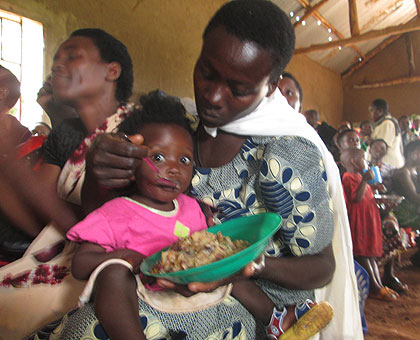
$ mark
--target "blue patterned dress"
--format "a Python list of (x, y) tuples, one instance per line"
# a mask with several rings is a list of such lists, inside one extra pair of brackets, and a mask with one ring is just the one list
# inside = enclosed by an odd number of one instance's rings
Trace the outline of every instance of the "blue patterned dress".
[[(327, 187), (325, 170), (320, 153), (314, 144), (303, 138), (286, 136), (282, 137), (258, 137), (248, 138), (235, 158), (229, 163), (221, 167), (212, 169), (196, 168), (192, 182), (192, 195), (218, 208), (219, 212), (217, 217), (221, 222), (244, 215), (256, 214), (268, 211), (279, 213), (283, 219), (281, 228), (275, 239), (270, 241), (265, 251), (267, 256), (298, 256), (318, 253), (331, 242), (333, 233), (333, 215)], [(229, 340), (266, 339), (265, 327), (254, 319), (250, 313), (235, 299), (230, 296), (219, 304), (203, 310), (181, 314), (164, 313), (154, 309), (139, 299), (139, 313), (147, 339)], [(44, 333), (38, 332), (39, 339), (92, 339), (109, 339), (97, 320), (91, 304), (63, 317), (61, 322), (51, 326)], [(292, 305), (314, 296), (313, 291), (287, 290), (265, 280), (256, 280), (257, 284), (266, 292), (277, 306)], [(56, 326), (55, 335), (49, 335)]]

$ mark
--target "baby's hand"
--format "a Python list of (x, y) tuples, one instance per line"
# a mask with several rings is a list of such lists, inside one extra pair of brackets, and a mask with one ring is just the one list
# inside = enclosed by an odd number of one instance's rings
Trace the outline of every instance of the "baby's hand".
[(375, 178), (375, 175), (373, 171), (374, 170), (368, 169), (364, 172), (362, 179), (363, 178), (364, 181), (367, 181)]

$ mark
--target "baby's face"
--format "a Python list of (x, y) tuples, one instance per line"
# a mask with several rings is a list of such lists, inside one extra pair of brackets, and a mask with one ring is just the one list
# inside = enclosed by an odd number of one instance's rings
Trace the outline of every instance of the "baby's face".
[(153, 206), (154, 203), (163, 203), (172, 202), (180, 193), (184, 193), (189, 187), (192, 176), (193, 166), (193, 145), (191, 135), (182, 127), (174, 124), (150, 123), (140, 129), (139, 133), (143, 135), (144, 139), (144, 145), (149, 147), (149, 155), (148, 159), (153, 165), (148, 164), (148, 161), (142, 161), (136, 169), (136, 181), (137, 191), (144, 201), (143, 203)]

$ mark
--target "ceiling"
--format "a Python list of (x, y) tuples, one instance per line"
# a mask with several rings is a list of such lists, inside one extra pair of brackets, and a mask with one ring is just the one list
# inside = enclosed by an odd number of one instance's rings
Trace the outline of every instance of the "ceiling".
[(302, 54), (343, 76), (347, 75), (370, 59), (402, 34), (411, 31), (420, 30), (420, 25), (417, 12), (420, 11), (420, 0), (271, 0), (290, 15), (291, 20), (294, 25), (296, 34), (296, 46), (295, 55)]

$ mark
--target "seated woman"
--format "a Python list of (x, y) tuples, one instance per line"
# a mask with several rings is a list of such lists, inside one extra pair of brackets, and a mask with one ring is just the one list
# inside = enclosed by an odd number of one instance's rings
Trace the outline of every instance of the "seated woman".
[[(396, 171), (393, 177), (394, 188), (397, 193), (405, 198), (398, 206), (395, 212), (398, 220), (402, 227), (409, 227), (415, 230), (420, 229), (420, 177), (418, 173), (420, 169), (420, 140), (408, 143), (405, 149), (405, 165)], [(420, 250), (411, 257), (411, 261), (417, 266), (420, 266)]]
[(290, 106), (296, 110), (297, 112), (301, 112), (302, 110), (303, 93), (302, 88), (300, 84), (294, 76), (290, 73), (284, 72), (280, 78), (278, 82), (278, 87), (283, 95), (287, 100)]
[[(195, 137), (196, 167), (192, 183), (192, 195), (219, 209), (218, 220), (223, 221), (243, 215), (255, 214), (265, 211), (275, 211), (283, 216), (284, 224), (290, 227), (290, 241), (295, 245), (287, 247), (276, 237), (267, 249), (265, 267), (257, 270), (252, 263), (244, 269), (243, 275), (250, 277), (265, 291), (276, 304), (293, 303), (305, 296), (316, 296), (317, 301), (326, 300), (332, 304), (335, 312), (332, 324), (321, 333), (321, 337), (363, 339), (358, 305), (356, 281), (353, 268), (348, 221), (345, 214), (344, 200), (337, 169), (331, 155), (315, 131), (305, 122), (305, 118), (292, 109), (276, 87), (280, 75), (293, 54), (294, 32), (287, 15), (270, 1), (230, 1), (218, 11), (204, 31), (202, 51), (195, 68), (194, 77), (195, 96), (200, 123)], [(162, 337), (182, 337), (186, 339), (227, 338), (266, 339), (265, 330), (237, 300), (229, 298), (205, 309), (190, 311), (180, 314), (158, 310), (139, 299), (139, 311), (146, 333)], [(136, 145), (103, 134), (98, 139), (88, 158), (86, 182), (83, 188), (84, 200), (101, 190), (128, 185), (133, 175), (133, 166), (140, 157), (136, 155)], [(91, 305), (89, 304), (67, 317), (60, 329), (61, 334), (78, 334), (81, 339), (95, 339), (102, 330)], [(207, 283), (192, 283), (185, 287), (162, 280), (158, 282), (161, 286), (189, 295), (199, 292), (212, 290), (234, 279), (230, 277), (228, 281)], [(128, 275), (127, 268), (108, 267), (97, 277), (100, 283), (115, 275)], [(285, 202), (271, 199), (271, 188), (275, 188), (275, 196), (284, 194)], [(100, 205), (105, 196), (95, 196), (91, 208)], [(333, 253), (330, 240), (335, 226)], [(313, 249), (312, 256), (307, 251), (310, 242)], [(334, 275), (334, 255), (337, 262)], [(314, 290), (327, 284), (325, 288)], [(108, 198), (116, 193), (110, 192)]]
[[(42, 148), (43, 162), (39, 170), (35, 173), (14, 158), (14, 151), (1, 144), (1, 154), (8, 154), (8, 159), (0, 158), (0, 166), (1, 178), (13, 187), (7, 200), (2, 194), (0, 199), (10, 206), (13, 196), (20, 205), (21, 212), (15, 209), (7, 209), (10, 219), (14, 222), (14, 226), (22, 230), (31, 238), (37, 237), (30, 248), (45, 247), (51, 242), (56, 242), (55, 235), (61, 233), (61, 242), (67, 229), (83, 216), (80, 207), (81, 198), (80, 189), (84, 180), (86, 154), (96, 136), (106, 132), (110, 133), (118, 131), (118, 126), (133, 109), (134, 104), (126, 104), (132, 92), (133, 76), (133, 68), (131, 58), (124, 44), (109, 34), (99, 29), (82, 29), (73, 32), (67, 40), (61, 44), (54, 57), (51, 82), (54, 95), (61, 102), (74, 108), (79, 117), (66, 120), (52, 130)], [(7, 338), (6, 331), (24, 335), (61, 315), (76, 303), (74, 297), (79, 287), (73, 277), (66, 274), (63, 283), (54, 285), (46, 284), (31, 287), (28, 281), (26, 289), (18, 289), (11, 285), (1, 291), (2, 308), (0, 310), (0, 333)], [(1, 280), (15, 276), (22, 272), (36, 270), (40, 262), (34, 261), (30, 254), (2, 268), (0, 274)], [(55, 220), (57, 228), (51, 226), (43, 228), (50, 220)], [(62, 200), (57, 200), (57, 191)], [(75, 208), (69, 211), (66, 207)], [(18, 325), (15, 320), (21, 320)], [(137, 148), (141, 155), (141, 148)]]

